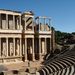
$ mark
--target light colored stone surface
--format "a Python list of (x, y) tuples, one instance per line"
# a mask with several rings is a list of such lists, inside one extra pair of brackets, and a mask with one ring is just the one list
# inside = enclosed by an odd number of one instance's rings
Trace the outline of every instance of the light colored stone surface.
[[(14, 75), (13, 72), (15, 70), (19, 71), (17, 72), (19, 73), (15, 75), (37, 75), (35, 74), (38, 69), (39, 69), (41, 65), (41, 61), (38, 61), (34, 62), (30, 61), (30, 64), (28, 64), (28, 60), (27, 62), (21, 62), (15, 63), (9, 64), (11, 63), (7, 64), (0, 65), (0, 72), (2, 72), (6, 75)], [(25, 72), (27, 68), (28, 70), (29, 68), (29, 72)]]
[[(51, 29), (49, 22), (47, 26), (46, 21), (47, 23), (46, 19), (49, 20), (50, 20), (50, 18), (44, 17), (42, 17), (38, 18), (38, 22), (35, 23), (34, 18), (34, 16), (32, 12), (21, 13), (23, 14), (14, 11), (4, 10), (0, 10), (0, 64), (4, 64), (3, 66), (7, 68), (8, 70), (17, 69), (24, 69), (28, 67), (32, 68), (36, 68), (39, 69), (40, 67), (41, 65), (42, 67), (41, 63), (43, 60), (43, 58), (48, 52), (49, 54), (48, 50), (49, 52), (51, 47), (50, 46), (46, 46), (48, 45), (47, 43), (51, 44), (49, 43), (51, 43), (50, 40), (52, 38), (52, 34), (50, 33), (52, 33), (50, 27)], [(36, 38), (35, 35), (37, 31), (38, 35), (36, 40)], [(44, 21), (44, 23), (43, 23), (41, 21), (42, 18)], [(38, 31), (36, 28), (38, 25)], [(40, 22), (42, 23), (41, 25), (40, 26)], [(43, 38), (44, 40), (44, 41), (42, 40)], [(48, 38), (49, 40), (49, 41), (47, 40)], [(27, 62), (31, 61), (30, 62), (30, 63)], [(22, 22), (21, 20), (22, 18)]]

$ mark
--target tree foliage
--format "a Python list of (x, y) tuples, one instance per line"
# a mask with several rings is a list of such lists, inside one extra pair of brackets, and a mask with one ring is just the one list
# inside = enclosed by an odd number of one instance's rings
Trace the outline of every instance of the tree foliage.
[(63, 39), (69, 39), (73, 36), (71, 35), (73, 34), (64, 32), (59, 31), (55, 31), (55, 36), (56, 38), (55, 39), (56, 43), (63, 43), (61, 42), (65, 40)]
[(72, 32), (73, 35), (75, 35), (75, 32)]

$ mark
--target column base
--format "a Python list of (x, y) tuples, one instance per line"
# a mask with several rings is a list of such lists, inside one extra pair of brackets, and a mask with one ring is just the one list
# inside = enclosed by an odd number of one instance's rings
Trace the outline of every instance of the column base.
[(32, 60), (33, 61), (35, 61), (35, 55), (33, 53)]
[(32, 59), (32, 61), (37, 61), (34, 59)]
[(43, 61), (43, 57), (45, 56), (40, 53), (39, 56), (39, 61)]
[(28, 60), (25, 60), (25, 62), (28, 62)]

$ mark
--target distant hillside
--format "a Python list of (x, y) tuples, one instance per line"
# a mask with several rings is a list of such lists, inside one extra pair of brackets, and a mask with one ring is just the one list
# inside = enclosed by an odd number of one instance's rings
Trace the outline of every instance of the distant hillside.
[(59, 31), (55, 31), (55, 39), (56, 43), (61, 44), (74, 44), (75, 42), (75, 32), (69, 33)]

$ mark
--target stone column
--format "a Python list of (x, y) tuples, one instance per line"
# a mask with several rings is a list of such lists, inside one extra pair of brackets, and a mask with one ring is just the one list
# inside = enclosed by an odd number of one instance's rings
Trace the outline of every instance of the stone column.
[(45, 17), (44, 20), (44, 31), (46, 31), (46, 26)]
[(25, 61), (27, 61), (27, 38), (25, 38)]
[(0, 39), (0, 58), (1, 56), (1, 37)]
[[(32, 24), (32, 28), (34, 32), (34, 21), (32, 21), (33, 23)], [(32, 19), (34, 19), (33, 17)]]
[(33, 49), (32, 53), (33, 51), (32, 55), (33, 57), (33, 61), (35, 61), (35, 56), (34, 45), (34, 38), (32, 38), (32, 43)]
[(45, 49), (45, 52), (44, 50), (45, 54), (47, 54), (47, 42), (46, 44), (47, 40), (46, 42), (47, 39), (45, 37), (45, 47), (44, 45)]
[(40, 32), (40, 19), (38, 18), (39, 30)]
[(7, 52), (7, 54), (6, 52), (8, 58), (8, 36), (6, 39), (7, 50), (6, 48)]
[(15, 55), (15, 38), (13, 38), (14, 50), (14, 57)]
[(50, 29), (49, 29), (51, 32), (51, 27), (50, 20), (52, 19), (49, 19), (49, 23)]
[(26, 16), (24, 20), (25, 20), (25, 27), (24, 25), (25, 28), (24, 29), (26, 30)]
[(19, 16), (20, 22), (19, 30), (20, 28), (21, 30), (21, 16)]
[(8, 14), (6, 14), (6, 29), (8, 29)]
[(0, 15), (0, 30), (1, 28), (1, 13)]
[(20, 56), (22, 56), (22, 38), (20, 38)]
[(15, 15), (13, 15), (13, 29), (15, 29)]
[(52, 49), (52, 44), (51, 46), (52, 42), (51, 44), (51, 37), (50, 40), (50, 53)]
[(39, 38), (39, 59), (41, 59), (41, 38)]

